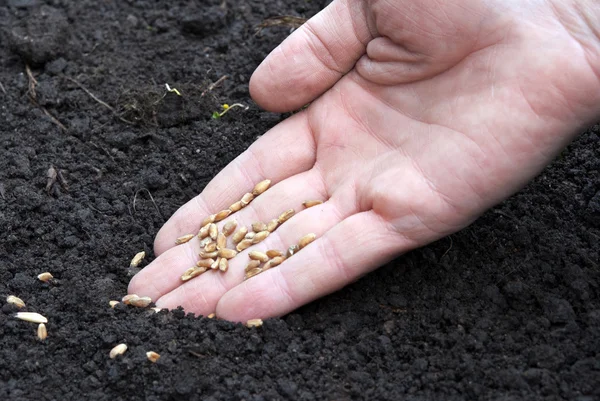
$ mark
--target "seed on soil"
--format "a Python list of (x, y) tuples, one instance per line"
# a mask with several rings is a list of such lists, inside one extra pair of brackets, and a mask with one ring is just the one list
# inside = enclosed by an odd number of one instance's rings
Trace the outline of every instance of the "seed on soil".
[(208, 216), (202, 221), (201, 226), (202, 227), (206, 226), (214, 222), (215, 220), (216, 215), (212, 214)]
[(260, 327), (263, 325), (263, 321), (260, 319), (251, 319), (247, 321), (246, 326), (250, 328), (251, 327)]
[(266, 191), (269, 187), (271, 183), (271, 180), (267, 179), (256, 184), (252, 192), (253, 196), (258, 196)]
[(269, 258), (274, 258), (279, 256), (283, 256), (283, 252), (278, 250), (273, 249), (267, 251), (266, 254)]
[(177, 238), (175, 242), (176, 245), (180, 245), (189, 242), (195, 235), (193, 234), (188, 234)]
[(221, 258), (230, 259), (231, 259), (237, 255), (237, 251), (236, 251), (232, 249), (224, 248), (219, 250), (219, 254), (218, 254)]
[(139, 299), (139, 296), (136, 294), (128, 294), (122, 298), (122, 302), (127, 305), (129, 305), (132, 300)]
[(232, 234), (235, 230), (237, 226), (237, 221), (235, 220), (231, 220), (226, 223), (225, 224), (222, 229), (222, 232), (225, 237), (227, 237)]
[(229, 210), (231, 210), (233, 214), (234, 213), (242, 209), (243, 206), (241, 201), (237, 201), (229, 207)]
[(214, 313), (212, 313), (208, 315), (207, 318), (212, 319), (216, 317), (216, 314)]
[(215, 215), (215, 219), (213, 220), (216, 222), (218, 222), (228, 217), (232, 212), (230, 209), (226, 209), (222, 210)]
[(130, 263), (130, 267), (134, 268), (138, 266), (145, 257), (146, 254), (145, 251), (141, 251), (134, 256)]
[(246, 264), (245, 271), (246, 273), (253, 269), (257, 268), (260, 266), (261, 262), (258, 260), (250, 260), (247, 265)]
[(257, 233), (263, 231), (267, 230), (267, 226), (265, 223), (261, 222), (254, 222), (256, 223), (252, 223), (252, 227), (253, 231)]
[(147, 359), (153, 363), (157, 362), (160, 357), (161, 356), (157, 353), (153, 351), (150, 351), (146, 353)]
[(323, 203), (323, 201), (319, 200), (307, 200), (303, 202), (303, 206), (306, 208), (309, 208), (314, 206), (319, 205)]
[(208, 253), (210, 253), (216, 251), (218, 246), (216, 242), (211, 241), (204, 247), (204, 251)]
[(220, 261), (221, 258), (217, 258), (214, 263), (209, 267), (213, 270), (214, 270), (218, 269)]
[(242, 207), (244, 207), (248, 205), (254, 198), (254, 195), (251, 193), (246, 193), (242, 198), (240, 202), (241, 202)]
[(201, 228), (198, 233), (199, 240), (200, 239), (204, 239), (209, 236), (209, 228), (211, 223), (209, 223)]
[(257, 260), (261, 262), (266, 262), (270, 259), (269, 258), (266, 253), (265, 253), (258, 251), (250, 251), (248, 255), (250, 259), (255, 260)]
[(286, 252), (286, 258), (288, 258), (292, 256), (299, 251), (299, 246), (297, 245), (291, 245)]
[(281, 256), (277, 256), (269, 261), (271, 265), (271, 267), (274, 267), (280, 265), (285, 259), (285, 258)]
[(214, 258), (218, 256), (218, 251), (208, 252), (201, 250), (199, 253), (200, 260), (201, 259), (209, 259)]
[(248, 231), (247, 227), (243, 226), (245, 227), (242, 227), (237, 231), (233, 234), (232, 239), (233, 243), (236, 244), (243, 240)]
[(236, 248), (238, 252), (240, 252), (248, 248), (252, 245), (252, 240), (246, 239), (243, 240), (237, 244)]
[(124, 354), (127, 349), (127, 345), (122, 343), (116, 346), (110, 351), (109, 355), (111, 359), (115, 359), (118, 356)]
[(222, 232), (218, 234), (217, 239), (216, 245), (216, 249), (220, 250), (226, 248), (227, 242), (227, 238), (224, 233), (222, 233)]
[(214, 259), (210, 258), (206, 259), (201, 259), (196, 263), (196, 267), (203, 267), (208, 268), (214, 263)]
[(279, 224), (283, 224), (284, 222), (288, 220), (295, 214), (295, 210), (293, 209), (289, 209), (279, 215), (278, 220)]
[(216, 224), (212, 223), (211, 223), (209, 227), (209, 236), (214, 240), (216, 240), (218, 233), (218, 229)]
[(140, 297), (132, 299), (129, 302), (130, 305), (137, 307), (144, 308), (149, 306), (152, 301), (153, 300), (149, 297), (145, 296), (146, 297)]
[(249, 279), (261, 273), (263, 270), (263, 269), (259, 267), (250, 270), (247, 272), (246, 273), (244, 279), (245, 280)]
[(244, 238), (247, 239), (251, 239), (249, 240), (253, 239), (256, 234), (255, 232), (248, 232), (245, 236)]
[(219, 265), (219, 270), (223, 272), (226, 272), (228, 269), (228, 259), (224, 257), (223, 256), (220, 260)]
[(157, 313), (161, 311), (163, 309), (158, 307), (152, 307), (154, 308), (150, 308), (156, 313)]
[(14, 316), (18, 319), (34, 323), (46, 323), (48, 322), (47, 318), (38, 313), (34, 312), (19, 312)]
[(110, 302), (109, 300), (109, 304), (111, 308), (113, 308), (118, 304), (121, 302), (115, 300), (111, 300)]
[(6, 298), (6, 302), (10, 304), (14, 305), (19, 308), (21, 308), (25, 307), (25, 304), (23, 300), (15, 296), (11, 295), (10, 295)]
[(267, 223), (267, 229), (270, 233), (271, 232), (275, 231), (279, 224), (279, 223), (278, 219), (273, 219)]
[(316, 239), (316, 235), (313, 233), (309, 233), (301, 238), (298, 243), (299, 249), (301, 249), (305, 247)]
[(48, 282), (53, 279), (53, 278), (52, 274), (48, 272), (45, 272), (37, 276), (38, 279), (43, 282)]
[(256, 244), (262, 241), (268, 237), (270, 233), (269, 231), (262, 231), (257, 233), (256, 234), (253, 238), (252, 241), (253, 244)]
[(46, 327), (44, 323), (40, 323), (38, 326), (37, 333), (38, 338), (43, 341), (44, 340), (47, 338), (47, 331)]

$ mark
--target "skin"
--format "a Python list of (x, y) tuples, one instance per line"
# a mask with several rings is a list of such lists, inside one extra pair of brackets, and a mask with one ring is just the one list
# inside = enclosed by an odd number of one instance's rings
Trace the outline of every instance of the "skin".
[[(160, 308), (183, 307), (186, 311), (204, 315), (216, 312), (218, 317), (234, 321), (280, 316), (342, 287), (406, 252), (463, 229), (489, 208), (513, 194), (538, 174), (561, 150), (600, 115), (600, 31), (600, 7), (592, 1), (506, 0), (415, 1), (411, 0), (337, 0), (282, 42), (255, 71), (250, 84), (251, 95), (262, 108), (281, 113), (311, 105), (270, 130), (222, 171), (209, 184), (200, 195), (179, 209), (158, 233), (155, 244), (156, 259), (131, 280), (128, 292), (151, 297)], [(234, 257), (226, 274), (210, 272), (183, 284), (178, 277), (198, 259), (199, 243), (197, 239), (174, 248), (175, 237), (197, 231), (203, 218), (229, 206), (265, 177), (274, 181), (271, 188), (234, 216), (241, 225), (273, 219), (282, 211), (294, 207), (298, 213), (260, 244)], [(318, 239), (276, 268), (243, 282), (244, 270), (249, 250), (285, 249), (309, 231), (316, 234)], [(309, 198), (326, 200), (325, 204), (304, 210), (301, 203)]]

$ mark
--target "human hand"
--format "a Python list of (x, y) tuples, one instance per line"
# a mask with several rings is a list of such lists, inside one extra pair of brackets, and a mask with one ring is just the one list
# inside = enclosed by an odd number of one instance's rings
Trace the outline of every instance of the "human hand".
[[(156, 259), (131, 280), (128, 292), (151, 297), (159, 307), (174, 308), (182, 305), (186, 311), (237, 321), (281, 315), (342, 287), (405, 252), (460, 230), (490, 207), (514, 193), (543, 169), (574, 136), (598, 116), (600, 64), (600, 43), (592, 27), (600, 21), (598, 7), (591, 2), (511, 1), (460, 0), (447, 2), (401, 0), (391, 1), (337, 0), (295, 32), (261, 64), (251, 79), (251, 94), (263, 108), (280, 112), (294, 110), (312, 101), (309, 107), (273, 128), (223, 170), (207, 186), (201, 194), (178, 210), (159, 232), (155, 244)], [(175, 237), (197, 232), (202, 220), (237, 201), (258, 182), (266, 178), (273, 180), (271, 188), (222, 224), (234, 217), (242, 227), (257, 221), (269, 221), (284, 210), (294, 208), (298, 213), (259, 244), (231, 259), (227, 273), (210, 271), (182, 284), (180, 275), (198, 260), (199, 238), (174, 248)], [(286, 249), (309, 231), (318, 235), (316, 240), (277, 267), (243, 281), (248, 250)], [(302, 201), (321, 198), (326, 203), (303, 210)]]

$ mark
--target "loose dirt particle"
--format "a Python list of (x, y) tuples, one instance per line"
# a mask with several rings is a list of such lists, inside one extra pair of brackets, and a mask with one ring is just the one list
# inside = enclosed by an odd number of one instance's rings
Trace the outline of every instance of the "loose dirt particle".
[(267, 230), (270, 232), (272, 232), (276, 230), (279, 224), (279, 223), (278, 219), (272, 219), (267, 225)]
[(245, 275), (244, 280), (247, 280), (259, 274), (263, 271), (263, 269), (259, 267), (260, 268), (255, 268), (248, 271)]
[(18, 319), (34, 323), (46, 323), (48, 322), (47, 318), (38, 313), (32, 312), (19, 312), (14, 316)]
[(122, 343), (116, 346), (110, 351), (109, 355), (111, 359), (115, 359), (117, 356), (121, 355), (126, 352), (127, 349), (127, 345)]
[(229, 207), (229, 210), (231, 210), (233, 214), (234, 213), (242, 209), (243, 205), (242, 205), (241, 201), (237, 201)]
[(313, 233), (309, 233), (301, 238), (298, 243), (299, 249), (301, 249), (305, 247), (316, 239), (316, 235)]
[(251, 193), (246, 193), (242, 198), (240, 202), (241, 202), (242, 207), (244, 207), (248, 205), (254, 198), (254, 195)]
[(263, 231), (256, 233), (257, 234), (253, 237), (252, 242), (253, 244), (257, 244), (267, 238), (270, 234), (270, 232), (268, 231)]
[(288, 220), (295, 214), (295, 210), (293, 209), (289, 209), (280, 214), (280, 215), (278, 218), (278, 220), (279, 224), (283, 224), (284, 222)]
[(121, 302), (115, 300), (111, 300), (110, 302), (109, 300), (109, 304), (111, 308), (113, 308), (118, 304)]
[(237, 255), (237, 251), (233, 250), (234, 249), (222, 248), (224, 249), (220, 249), (218, 255), (223, 258), (227, 259), (231, 259)]
[(263, 193), (270, 187), (271, 181), (272, 180), (266, 179), (256, 184), (252, 192), (253, 196), (258, 196)]
[(146, 353), (147, 359), (153, 363), (156, 363), (160, 357), (161, 356), (157, 353), (153, 351), (150, 351)]
[(48, 282), (53, 279), (53, 278), (52, 274), (48, 272), (45, 272), (37, 276), (38, 279), (43, 282)]
[(261, 262), (266, 262), (270, 259), (269, 258), (266, 253), (265, 253), (258, 251), (250, 251), (248, 254), (249, 258), (253, 260), (257, 260)]
[(200, 260), (201, 259), (207, 259), (216, 258), (218, 255), (218, 251), (208, 252), (201, 250), (199, 253)]
[(145, 251), (141, 251), (134, 256), (130, 263), (130, 267), (134, 268), (138, 266), (145, 257), (146, 255)]
[(235, 220), (231, 220), (226, 223), (225, 224), (222, 229), (222, 232), (225, 237), (227, 237), (232, 234), (235, 230), (237, 226), (237, 221)]
[(263, 321), (260, 319), (251, 319), (247, 321), (246, 326), (250, 328), (251, 327), (260, 327), (263, 325)]
[(11, 295), (10, 295), (6, 298), (6, 302), (10, 304), (14, 305), (19, 308), (21, 308), (25, 307), (25, 304), (23, 300), (15, 296)]
[(217, 239), (216, 245), (216, 249), (220, 250), (226, 248), (227, 242), (227, 238), (224, 233), (222, 233), (222, 232), (218, 234)]
[(286, 252), (286, 258), (288, 258), (292, 256), (297, 252), (299, 251), (299, 246), (297, 245), (291, 245)]
[(246, 266), (245, 269), (245, 273), (246, 273), (253, 269), (260, 267), (261, 262), (258, 260), (250, 260)]
[(314, 206), (319, 205), (323, 203), (323, 201), (319, 200), (307, 200), (303, 202), (303, 206), (306, 208), (309, 208)]
[(143, 308), (147, 307), (152, 303), (152, 299), (150, 297), (144, 296), (146, 297), (140, 297), (132, 299), (129, 301), (130, 305), (137, 307)]
[(44, 341), (47, 337), (47, 331), (46, 327), (44, 323), (40, 323), (38, 326), (37, 332), (37, 336), (40, 340)]
[(216, 240), (218, 235), (218, 228), (216, 224), (212, 223), (211, 223), (209, 227), (209, 236), (214, 240)]
[(208, 216), (202, 221), (201, 226), (202, 227), (206, 226), (212, 223), (214, 223), (216, 215), (214, 214), (212, 214)]
[(210, 258), (206, 259), (201, 259), (196, 263), (196, 267), (203, 267), (208, 268), (215, 262), (214, 259)]
[(175, 242), (176, 245), (180, 245), (189, 242), (195, 235), (193, 234), (188, 234), (177, 238)]
[(237, 231), (233, 234), (232, 239), (233, 243), (236, 244), (243, 240), (248, 231), (247, 227), (243, 226), (245, 227), (242, 227)]
[(241, 252), (246, 249), (252, 246), (252, 240), (246, 239), (243, 240), (237, 244), (236, 248), (238, 252)]
[(232, 212), (230, 209), (226, 209), (222, 210), (215, 215), (215, 219), (213, 220), (216, 222), (218, 222), (228, 217)]
[(279, 256), (283, 256), (283, 252), (281, 251), (272, 249), (267, 251), (266, 254), (269, 258), (274, 258)]
[(224, 257), (223, 256), (220, 260), (219, 265), (219, 270), (223, 272), (226, 272), (228, 269), (228, 259)]
[(267, 230), (267, 226), (265, 223), (261, 222), (254, 222), (256, 223), (252, 223), (252, 230), (257, 233), (262, 231), (266, 231)]

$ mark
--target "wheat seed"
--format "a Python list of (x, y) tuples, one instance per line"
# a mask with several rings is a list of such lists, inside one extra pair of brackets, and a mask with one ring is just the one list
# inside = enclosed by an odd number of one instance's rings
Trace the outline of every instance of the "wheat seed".
[(242, 227), (237, 231), (233, 234), (232, 239), (233, 243), (236, 244), (243, 240), (248, 231), (247, 227), (243, 226), (245, 227)]
[(14, 316), (18, 319), (34, 323), (46, 323), (48, 322), (47, 318), (38, 313), (32, 312), (19, 312)]
[(222, 233), (223, 233), (225, 237), (227, 237), (232, 234), (235, 230), (237, 226), (237, 221), (235, 220), (231, 220), (226, 223), (225, 224), (222, 229)]
[(279, 224), (283, 224), (284, 222), (288, 220), (295, 214), (295, 210), (293, 209), (289, 209), (279, 215), (278, 220)]
[(261, 222), (254, 222), (256, 223), (252, 223), (252, 230), (257, 233), (263, 231), (267, 230), (267, 226), (265, 223)]
[(218, 254), (221, 258), (230, 259), (231, 259), (237, 255), (237, 253), (235, 250), (226, 248), (222, 248), (224, 249), (220, 249)]
[(204, 251), (208, 253), (214, 252), (217, 251), (217, 247), (218, 247), (217, 243), (211, 241), (204, 247)]
[(134, 256), (130, 263), (130, 267), (133, 268), (137, 267), (145, 257), (146, 254), (145, 251), (141, 251)]
[(216, 240), (216, 239), (218, 235), (218, 228), (216, 224), (212, 223), (211, 223), (209, 227), (209, 235), (211, 239)]
[(271, 262), (273, 262), (271, 260), (267, 261), (267, 262), (263, 264), (262, 269), (263, 272), (270, 269), (270, 268), (274, 267)]
[(206, 226), (214, 222), (215, 220), (215, 216), (216, 215), (212, 214), (208, 216), (202, 221), (201, 226), (202, 227)]
[(139, 299), (139, 296), (136, 294), (128, 294), (122, 298), (122, 302), (127, 305), (129, 305), (131, 301), (136, 300), (134, 299)]
[(195, 235), (193, 234), (188, 234), (177, 238), (175, 242), (176, 245), (180, 245), (186, 243), (192, 239)]
[(195, 266), (193, 267), (188, 269), (184, 272), (180, 278), (184, 282), (189, 280), (200, 275), (201, 274), (207, 271), (207, 267), (201, 266), (203, 267), (199, 267)]
[(246, 326), (250, 328), (251, 327), (260, 327), (263, 325), (263, 321), (260, 319), (251, 319), (247, 321)]
[(212, 242), (213, 242), (212, 237), (211, 239), (208, 235), (207, 237), (203, 239), (200, 243), (200, 247), (203, 248), (205, 247)]
[(219, 265), (219, 270), (223, 272), (226, 272), (228, 269), (228, 259), (224, 257), (223, 256), (220, 260)]
[(273, 258), (281, 256), (283, 256), (283, 252), (279, 251), (280, 250), (276, 250), (272, 249), (274, 250), (268, 250), (266, 253), (266, 254), (269, 258)]
[(211, 223), (209, 223), (201, 228), (198, 233), (199, 240), (200, 239), (204, 239), (209, 236), (209, 228)]
[(10, 295), (6, 298), (6, 302), (10, 304), (14, 305), (19, 308), (21, 308), (25, 307), (25, 304), (23, 300), (15, 296), (11, 295)]
[(248, 205), (254, 198), (254, 195), (251, 193), (246, 193), (242, 198), (240, 202), (241, 202), (242, 207), (244, 207)]
[(214, 259), (210, 258), (206, 259), (201, 259), (197, 262), (196, 263), (196, 267), (203, 267), (208, 268), (214, 263)]
[(226, 248), (227, 242), (227, 237), (222, 233), (223, 232), (219, 233), (217, 237), (216, 248), (219, 250)]
[(222, 210), (215, 215), (215, 222), (218, 222), (228, 217), (232, 212), (230, 209), (226, 209)]
[(212, 313), (207, 316), (208, 319), (212, 319), (216, 317), (216, 314), (214, 313)]
[(299, 246), (297, 245), (291, 245), (286, 252), (286, 258), (288, 258), (292, 256), (297, 252), (299, 251)]
[(309, 233), (301, 238), (298, 243), (299, 249), (302, 249), (312, 242), (316, 239), (316, 235), (313, 233)]
[(271, 180), (267, 179), (256, 184), (252, 192), (253, 196), (258, 196), (266, 191), (269, 187), (271, 183)]
[(238, 252), (241, 252), (246, 249), (252, 246), (252, 240), (246, 239), (243, 240), (237, 244), (236, 248)]
[(38, 326), (37, 333), (38, 338), (43, 341), (44, 340), (47, 338), (47, 331), (46, 327), (44, 323), (40, 323)]
[(314, 206), (319, 205), (323, 203), (323, 201), (319, 200), (307, 200), (303, 202), (303, 206), (306, 208), (309, 208)]
[(207, 252), (203, 250), (202, 249), (199, 253), (200, 260), (201, 259), (209, 259), (217, 257), (218, 253), (218, 251), (216, 250), (212, 252)]
[(109, 304), (111, 308), (113, 308), (118, 304), (121, 302), (115, 300), (111, 300), (110, 302), (109, 300)]
[(53, 278), (52, 274), (48, 272), (45, 272), (37, 276), (38, 279), (43, 282), (48, 282), (53, 279)]
[(258, 260), (250, 260), (247, 265), (246, 264), (245, 271), (246, 273), (253, 269), (257, 268), (260, 266), (261, 262)]
[(140, 297), (132, 299), (129, 302), (130, 305), (137, 307), (144, 308), (148, 306), (152, 303), (152, 299), (150, 297), (144, 296), (146, 297)]
[(273, 219), (267, 223), (267, 230), (270, 232), (272, 232), (276, 230), (279, 224), (279, 223), (278, 219)]
[(127, 345), (125, 344), (120, 344), (111, 349), (109, 355), (111, 359), (115, 359), (118, 356), (123, 354), (127, 349)]
[(257, 260), (261, 262), (266, 262), (270, 259), (269, 258), (265, 253), (258, 251), (250, 251), (248, 254), (249, 258), (253, 260)]
[(270, 232), (268, 231), (263, 231), (256, 233), (257, 234), (253, 237), (252, 242), (254, 244), (256, 244), (262, 241), (267, 238), (270, 234)]
[(243, 206), (241, 201), (237, 201), (229, 207), (229, 210), (231, 210), (233, 214), (234, 213), (242, 209)]
[(244, 238), (247, 239), (251, 239), (249, 240), (253, 239), (256, 234), (255, 232), (248, 232), (245, 236)]
[(269, 261), (271, 265), (271, 267), (274, 267), (280, 265), (285, 259), (285, 258), (281, 256), (278, 256), (273, 258)]
[(246, 273), (244, 279), (245, 280), (249, 279), (261, 273), (263, 270), (263, 269), (259, 267), (250, 270), (247, 272)]
[(146, 353), (147, 359), (153, 363), (156, 363), (160, 357), (161, 356), (157, 353), (153, 351), (150, 351)]

